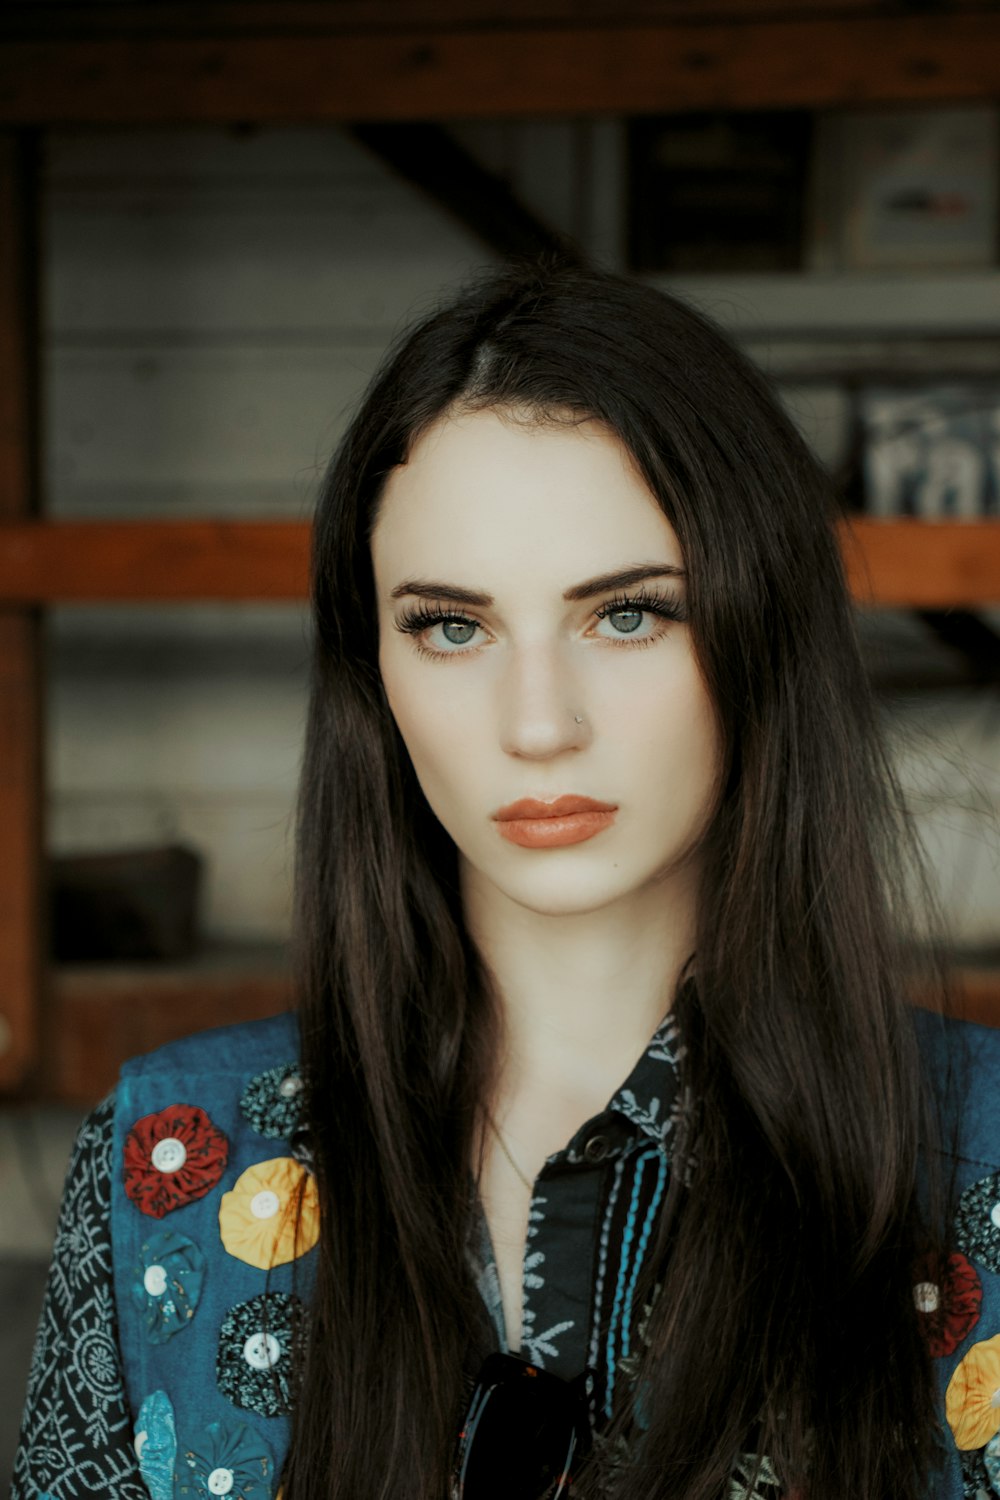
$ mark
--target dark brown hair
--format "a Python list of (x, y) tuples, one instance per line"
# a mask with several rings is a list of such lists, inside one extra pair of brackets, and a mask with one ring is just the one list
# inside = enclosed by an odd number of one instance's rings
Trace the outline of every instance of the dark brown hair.
[[(904, 990), (906, 826), (857, 646), (825, 476), (760, 374), (712, 323), (678, 300), (612, 275), (550, 264), (508, 268), (482, 280), (407, 334), (385, 361), (332, 461), (318, 504), (314, 546), (315, 664), (299, 813), (298, 920), (303, 1048), (310, 1081), (309, 1116), (322, 1211), (318, 1282), (284, 1482), (287, 1500), (445, 1500), (462, 1402), (462, 1362), (477, 1295), (466, 1266), (473, 1140), (492, 1079), (498, 1012), (461, 919), (454, 848), (424, 801), (381, 689), (369, 538), (383, 483), (422, 431), (456, 405), (599, 418), (622, 440), (677, 534), (687, 562), (692, 637), (720, 725), (726, 775), (706, 850), (698, 919), (697, 977), (676, 995), (693, 1107), (686, 1144), (675, 1159), (653, 1272), (662, 1286), (648, 1324), (643, 1432), (620, 1492), (630, 1500), (717, 1500), (741, 1451), (767, 1452), (786, 1485), (813, 1500), (918, 1500), (935, 1459), (934, 1386), (913, 1313), (911, 1263), (928, 1242), (917, 1199), (918, 1148), (931, 1130)], [(635, 1439), (635, 1412), (621, 1411), (615, 1428)]]

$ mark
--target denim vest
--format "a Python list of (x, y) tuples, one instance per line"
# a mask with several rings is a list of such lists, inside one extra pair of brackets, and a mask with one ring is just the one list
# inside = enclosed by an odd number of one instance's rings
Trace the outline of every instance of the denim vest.
[[(318, 1226), (311, 1177), (294, 1153), (300, 1089), (297, 1022), (287, 1015), (195, 1035), (125, 1064), (116, 1095), (115, 1160), (125, 1165), (112, 1190), (114, 1285), (126, 1387), (136, 1424), (136, 1449), (152, 1500), (227, 1494), (234, 1500), (270, 1500), (289, 1442), (290, 1353), (303, 1328), (314, 1278)], [(934, 1080), (954, 1069), (963, 1110), (962, 1132), (954, 1157), (958, 1210), (949, 1266), (914, 1271), (914, 1299), (936, 1360), (947, 1459), (945, 1472), (932, 1488), (933, 1500), (991, 1500), (1000, 1495), (1000, 1031), (917, 1014), (918, 1034)]]
[[(284, 1015), (195, 1035), (125, 1064), (116, 1093), (114, 1158), (124, 1173), (113, 1185), (112, 1226), (115, 1296), (126, 1388), (136, 1423), (136, 1451), (152, 1500), (208, 1494), (264, 1500), (273, 1493), (289, 1441), (291, 1345), (301, 1334), (314, 1276), (316, 1251), (294, 1241), (298, 1194), (312, 1190), (311, 1179), (290, 1149), (299, 1107), (298, 1038), (295, 1017)], [(303, 1199), (302, 1225), (318, 1222)]]

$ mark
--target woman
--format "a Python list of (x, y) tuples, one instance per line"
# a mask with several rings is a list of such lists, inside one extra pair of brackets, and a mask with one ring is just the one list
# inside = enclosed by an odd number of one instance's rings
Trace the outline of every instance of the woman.
[[(70, 1178), (69, 1203), (100, 1149), (125, 1180), (109, 1207), (123, 1381), (111, 1380), (90, 1491), (53, 1479), (51, 1411), (74, 1405), (43, 1373), (61, 1367), (49, 1293), (14, 1494), (138, 1493), (120, 1433), (136, 1417), (142, 1478), (152, 1494), (267, 1494), (280, 1473), (284, 1500), (572, 1495), (652, 1500), (797, 1495), (817, 1500), (990, 1494), (994, 1330), (1000, 1309), (990, 1106), (964, 1145), (959, 1245), (980, 1257), (944, 1256), (946, 1180), (922, 1075), (945, 1073), (955, 1037), (941, 1022), (916, 1028), (906, 1007), (900, 809), (858, 655), (824, 477), (760, 376), (712, 325), (678, 301), (612, 276), (557, 265), (508, 270), (486, 279), (404, 337), (372, 384), (326, 478), (314, 528), (315, 671), (300, 801), (299, 951), (304, 1112), (298, 1120), (292, 1032), (281, 1022), (202, 1036), (130, 1065)], [(984, 1033), (975, 1060), (988, 1078), (999, 1049)], [(184, 1245), (147, 1233), (168, 1212)]]

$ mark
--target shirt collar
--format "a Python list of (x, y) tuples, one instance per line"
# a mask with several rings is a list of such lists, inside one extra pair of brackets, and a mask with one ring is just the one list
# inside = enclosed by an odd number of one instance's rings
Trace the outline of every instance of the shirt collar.
[(674, 1014), (670, 1013), (661, 1022), (629, 1076), (615, 1094), (607, 1109), (624, 1117), (643, 1135), (666, 1152), (676, 1130), (681, 1111), (681, 1083), (679, 1066), (685, 1051)]

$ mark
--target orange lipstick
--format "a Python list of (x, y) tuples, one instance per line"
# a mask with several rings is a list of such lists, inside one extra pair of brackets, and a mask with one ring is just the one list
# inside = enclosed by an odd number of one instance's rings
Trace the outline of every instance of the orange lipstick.
[(493, 816), (501, 837), (524, 848), (550, 848), (561, 847), (586, 841), (612, 825), (618, 807), (586, 797), (567, 795), (548, 801), (522, 799), (498, 810)]

